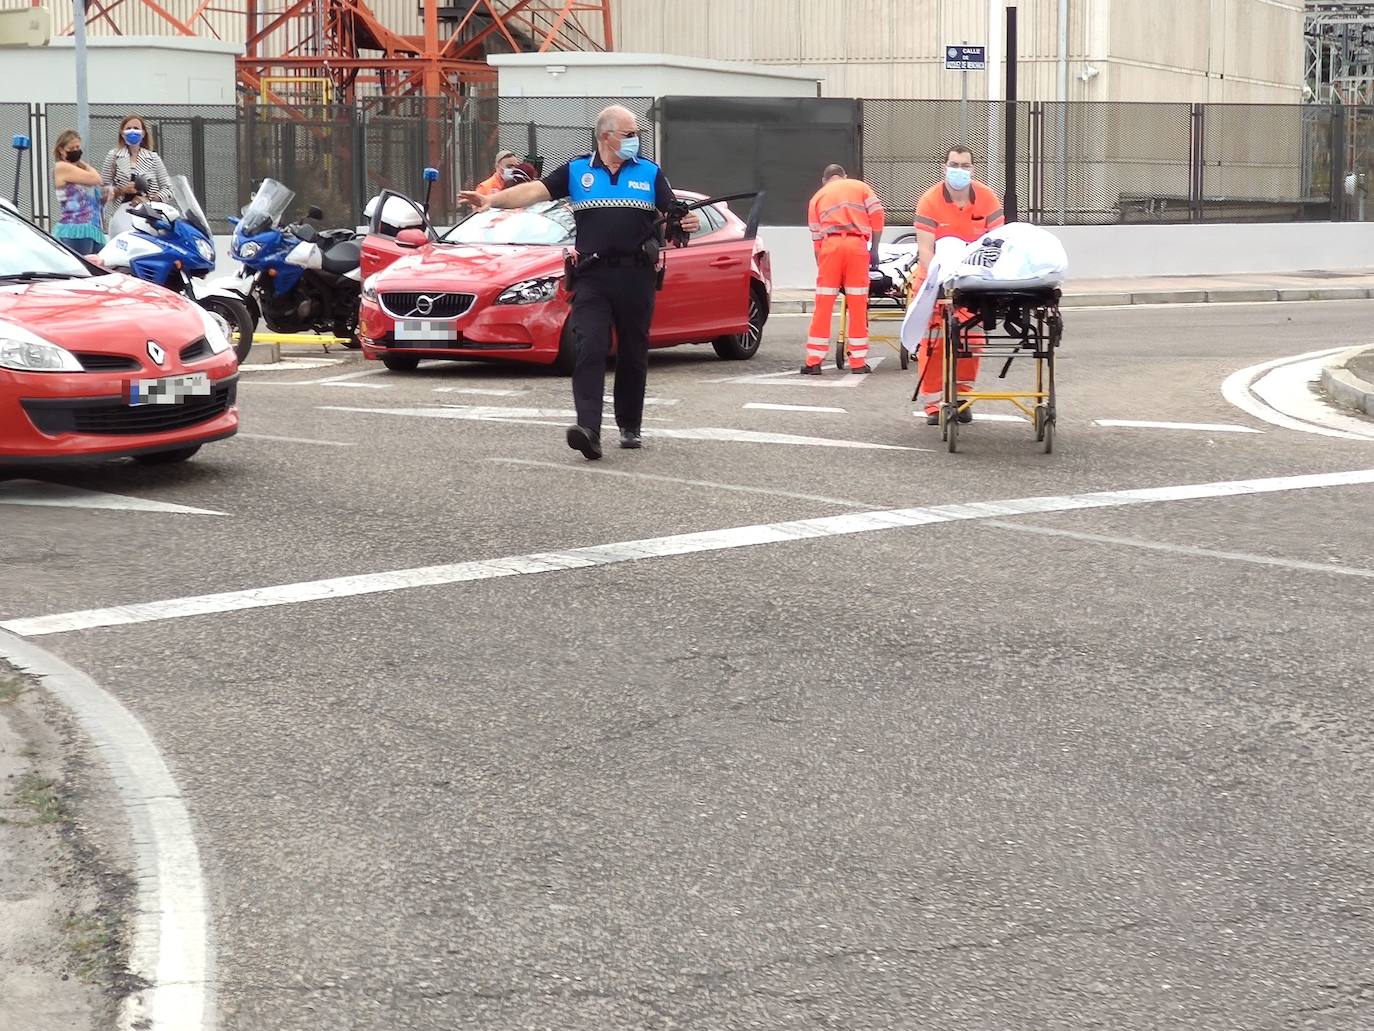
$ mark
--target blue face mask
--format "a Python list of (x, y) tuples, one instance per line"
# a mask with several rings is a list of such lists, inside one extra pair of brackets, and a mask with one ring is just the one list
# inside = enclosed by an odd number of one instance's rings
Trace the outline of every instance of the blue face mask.
[(135, 129), (128, 129), (123, 134), (123, 140), (129, 146), (138, 146), (143, 142), (144, 134), (142, 131)]
[(640, 150), (640, 139), (636, 136), (623, 139), (620, 143), (617, 153), (620, 158), (625, 161), (633, 160), (638, 157)]
[(945, 182), (952, 189), (957, 191), (966, 189), (971, 185), (972, 175), (970, 169), (947, 167), (945, 171)]

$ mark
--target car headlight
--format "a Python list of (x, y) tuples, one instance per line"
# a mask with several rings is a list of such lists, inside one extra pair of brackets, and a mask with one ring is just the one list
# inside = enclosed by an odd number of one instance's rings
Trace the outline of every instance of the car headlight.
[(220, 354), (232, 348), (232, 342), (227, 325), (222, 319), (204, 308), (197, 305), (196, 309), (200, 316), (204, 329), (205, 337), (213, 354)]
[(18, 325), (0, 321), (0, 368), (28, 372), (82, 372), (83, 368), (73, 354), (63, 348), (44, 339)]
[(206, 240), (196, 240), (197, 250), (201, 257), (208, 261), (214, 260), (214, 249)]
[(540, 303), (553, 297), (557, 290), (560, 277), (553, 276), (528, 280), (513, 285), (501, 293), (496, 303), (504, 305), (514, 305)]
[(261, 248), (260, 244), (253, 242), (245, 242), (238, 250), (238, 257), (244, 260), (251, 260), (257, 256), (260, 252)]
[(361, 300), (378, 303), (378, 292), (376, 288), (376, 283), (377, 275), (370, 276), (363, 282), (360, 293)]

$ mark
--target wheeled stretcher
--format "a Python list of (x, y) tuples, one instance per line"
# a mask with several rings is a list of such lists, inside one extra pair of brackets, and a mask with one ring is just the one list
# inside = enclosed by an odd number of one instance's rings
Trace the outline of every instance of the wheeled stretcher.
[[(1036, 438), (1045, 454), (1053, 450), (1057, 410), (1055, 379), (1055, 353), (1061, 342), (1063, 326), (1058, 285), (1036, 280), (1012, 281), (966, 276), (948, 281), (941, 289), (930, 331), (919, 346), (943, 349), (944, 379), (938, 422), (949, 452), (956, 452), (960, 432), (959, 413), (983, 401), (1008, 402), (1030, 418)], [(1014, 361), (1027, 360), (1034, 362), (1034, 390), (958, 391), (956, 374), (960, 358), (1003, 359), (998, 378), (1005, 379)]]
[[(868, 317), (870, 325), (869, 343), (880, 342), (897, 349), (902, 370), (908, 368), (910, 357), (900, 341), (900, 336), (872, 332), (873, 323), (900, 323), (914, 297), (918, 271), (918, 252), (914, 234), (907, 234), (893, 243), (880, 246), (878, 268), (870, 270)], [(846, 299), (842, 295), (839, 311), (839, 344), (835, 352), (836, 368), (845, 369), (848, 364), (848, 324)]]

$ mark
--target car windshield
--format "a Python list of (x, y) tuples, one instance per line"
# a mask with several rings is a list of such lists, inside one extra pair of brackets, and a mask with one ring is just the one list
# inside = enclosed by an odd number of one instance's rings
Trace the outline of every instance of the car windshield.
[(207, 237), (212, 236), (207, 220), (190, 184), (184, 175), (173, 176), (170, 182), (170, 192), (174, 203), (183, 218)]
[(241, 225), (243, 232), (249, 235), (258, 235), (277, 225), (288, 209), (295, 196), (294, 192), (274, 179), (266, 178), (255, 193), (249, 204), (244, 208)]
[(573, 213), (565, 201), (544, 201), (523, 209), (490, 209), (476, 213), (458, 224), (445, 235), (444, 242), (468, 244), (564, 245), (572, 244), (575, 232)]
[(89, 268), (68, 249), (42, 233), (17, 214), (0, 206), (0, 280), (35, 278), (87, 278), (92, 274)]

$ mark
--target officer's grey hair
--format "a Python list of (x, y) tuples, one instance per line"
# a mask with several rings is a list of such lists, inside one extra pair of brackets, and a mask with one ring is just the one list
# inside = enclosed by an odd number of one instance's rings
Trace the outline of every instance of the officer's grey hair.
[(617, 123), (623, 120), (634, 120), (634, 114), (625, 107), (618, 105), (612, 105), (601, 111), (596, 118), (595, 133), (598, 139), (604, 133), (612, 131), (617, 128)]

